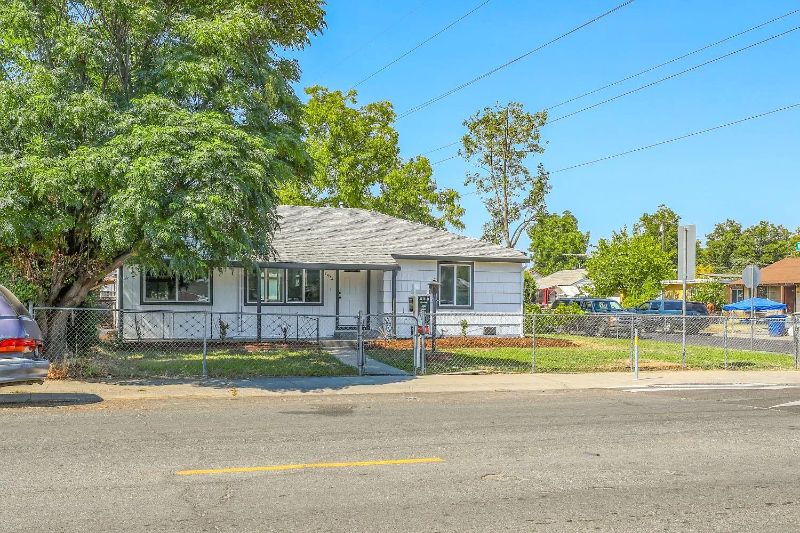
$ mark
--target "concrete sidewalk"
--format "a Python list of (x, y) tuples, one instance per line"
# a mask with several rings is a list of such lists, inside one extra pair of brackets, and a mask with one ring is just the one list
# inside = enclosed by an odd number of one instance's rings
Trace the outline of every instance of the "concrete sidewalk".
[(265, 378), (241, 380), (133, 380), (110, 383), (65, 380), (49, 381), (42, 385), (10, 385), (0, 388), (0, 405), (31, 402), (74, 403), (94, 403), (103, 401), (135, 399), (214, 398), (236, 398), (271, 397), (289, 395), (419, 394), (445, 392), (542, 391), (580, 389), (598, 389), (656, 387), (671, 385), (780, 385), (800, 386), (800, 371), (672, 371), (641, 373), (638, 382), (629, 372), (611, 373), (559, 374), (515, 374), (396, 376), (335, 377), (327, 378)]

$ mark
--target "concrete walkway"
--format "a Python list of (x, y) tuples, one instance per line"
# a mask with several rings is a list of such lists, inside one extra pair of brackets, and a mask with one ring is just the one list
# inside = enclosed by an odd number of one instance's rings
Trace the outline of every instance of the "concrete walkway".
[[(382, 376), (386, 375), (405, 376), (409, 375), (408, 372), (401, 370), (368, 357), (366, 357), (365, 368), (367, 374), (373, 376)], [(343, 363), (357, 368), (357, 353), (356, 349), (349, 347), (329, 347), (325, 350), (338, 359)]]
[(631, 373), (541, 374), (441, 375), (416, 376), (382, 376), (310, 378), (265, 378), (241, 380), (147, 380), (110, 382), (91, 382), (66, 380), (48, 381), (41, 385), (11, 385), (0, 388), (0, 405), (33, 402), (70, 403), (94, 403), (103, 401), (137, 399), (196, 398), (243, 398), (317, 394), (397, 394), (410, 395), (443, 392), (535, 392), (578, 389), (650, 388), (684, 385), (800, 386), (800, 371), (674, 371), (670, 372), (643, 372), (636, 381)]

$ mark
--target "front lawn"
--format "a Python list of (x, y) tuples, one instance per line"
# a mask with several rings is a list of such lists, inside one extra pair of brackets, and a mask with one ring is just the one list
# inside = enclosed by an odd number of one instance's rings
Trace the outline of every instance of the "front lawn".
[[(593, 372), (630, 370), (630, 340), (586, 337), (570, 335), (537, 337), (536, 372)], [(508, 372), (531, 372), (531, 347), (468, 346), (460, 347), (451, 344), (427, 356), (427, 373), (470, 371)], [(649, 340), (639, 340), (640, 370), (668, 370), (681, 368), (682, 353), (680, 344)], [(767, 370), (794, 369), (794, 356), (784, 354), (730, 349), (728, 353), (729, 368), (740, 369)], [(687, 369), (724, 369), (724, 348), (687, 345)], [(406, 370), (412, 370), (410, 350), (389, 350), (382, 348), (367, 352), (370, 357)], [(565, 346), (559, 346), (552, 341), (567, 341)]]
[[(232, 347), (228, 348), (208, 348), (206, 362), (208, 377), (219, 378), (277, 377), (292, 376), (330, 376), (353, 375), (358, 373), (354, 367), (344, 364), (327, 352), (314, 349), (265, 349), (249, 351)], [(67, 360), (66, 369), (59, 370), (63, 377), (90, 378), (173, 378), (202, 376), (202, 349), (166, 349), (162, 347), (152, 350), (145, 349), (110, 351), (103, 349), (89, 355)], [(50, 373), (58, 377), (59, 371), (58, 367)]]

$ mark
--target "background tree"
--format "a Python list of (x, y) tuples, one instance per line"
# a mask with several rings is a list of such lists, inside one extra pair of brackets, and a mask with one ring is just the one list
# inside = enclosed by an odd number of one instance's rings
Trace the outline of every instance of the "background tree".
[(586, 253), (590, 236), (589, 232), (584, 233), (579, 230), (577, 218), (569, 211), (564, 211), (561, 215), (555, 214), (547, 214), (540, 216), (530, 228), (528, 232), (531, 241), (530, 250), (534, 269), (539, 273), (546, 276), (559, 270), (577, 268), (585, 262), (585, 258), (578, 255)]
[(703, 261), (711, 266), (717, 271), (724, 273), (733, 273), (734, 269), (733, 259), (736, 249), (738, 248), (742, 233), (742, 225), (731, 219), (727, 219), (725, 222), (716, 224), (713, 231), (706, 235), (706, 243), (703, 253)]
[(668, 253), (661, 250), (660, 240), (648, 234), (628, 234), (627, 227), (614, 233), (611, 239), (600, 239), (596, 250), (586, 262), (588, 277), (593, 283), (592, 294), (599, 297), (608, 297), (620, 293), (624, 294), (623, 306), (634, 306), (649, 299), (657, 297), (661, 289), (661, 281), (668, 278), (673, 273), (673, 266)]
[(546, 208), (545, 197), (549, 190), (548, 176), (542, 164), (537, 165), (536, 176), (532, 175), (526, 165), (527, 158), (544, 152), (539, 131), (546, 121), (547, 115), (546, 111), (531, 114), (524, 111), (522, 104), (511, 102), (506, 106), (488, 107), (463, 122), (469, 131), (462, 139), (462, 147), (458, 153), (476, 167), (476, 171), (468, 173), (464, 185), (474, 185), (490, 216), (490, 220), (484, 226), (483, 239), (492, 242), (501, 243), (510, 248), (514, 247), (536, 218), (544, 213)]
[(537, 289), (536, 284), (536, 280), (532, 272), (528, 270), (524, 270), (523, 302), (526, 309), (536, 303), (536, 293)]
[(723, 305), (727, 304), (727, 286), (716, 280), (709, 281), (711, 282), (698, 284), (692, 291), (691, 296), (692, 300), (708, 304), (709, 303), (713, 305), (714, 312), (721, 313)]
[(668, 254), (673, 264), (677, 266), (678, 258), (678, 228), (680, 224), (681, 217), (665, 205), (661, 204), (653, 214), (644, 213), (640, 218), (638, 222), (634, 224), (634, 233), (647, 235), (657, 238), (660, 244), (662, 237), (661, 228), (663, 224), (664, 230), (664, 249)]
[(352, 89), (345, 94), (318, 86), (305, 89), (310, 98), (306, 106), (305, 119), (308, 149), (314, 163), (313, 179), (309, 181), (298, 180), (286, 183), (281, 192), (282, 201), (289, 204), (327, 206), (372, 209), (390, 215), (441, 228), (447, 225), (460, 229), (464, 227), (460, 219), (464, 211), (460, 206), (458, 193), (450, 189), (439, 189), (432, 175), (432, 169), (428, 158), (418, 157), (405, 161), (399, 157), (398, 134), (393, 125), (396, 115), (389, 101), (374, 102), (357, 108), (356, 91)]
[(794, 249), (791, 232), (782, 225), (776, 225), (762, 220), (757, 224), (744, 229), (732, 254), (731, 259), (732, 265), (737, 269), (741, 269), (748, 265), (753, 264), (760, 266), (765, 266), (790, 256)]
[(166, 270), (165, 257), (170, 257), (169, 269), (186, 274), (202, 274), (233, 259), (246, 262), (269, 254), (279, 182), (304, 176), (310, 169), (302, 143), (301, 104), (290, 85), (299, 80), (299, 68), (295, 60), (280, 57), (281, 50), (302, 47), (324, 26), (322, 0), (211, 0), (203, 3), (186, 0), (140, 0), (136, 2), (108, 2), (97, 0), (14, 0), (0, 8), (0, 234), (0, 255), (31, 283), (42, 288), (41, 304), (70, 307), (81, 304), (103, 278), (127, 260), (155, 270)]

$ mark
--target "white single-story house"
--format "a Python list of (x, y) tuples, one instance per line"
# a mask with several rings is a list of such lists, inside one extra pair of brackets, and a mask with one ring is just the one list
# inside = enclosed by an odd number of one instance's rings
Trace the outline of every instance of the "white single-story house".
[[(442, 317), (439, 327), (446, 322), (445, 315), (452, 315), (456, 325), (467, 317), (475, 325), (482, 313), (521, 315), (523, 311), (523, 272), (528, 259), (523, 252), (382, 214), (361, 209), (298, 206), (279, 206), (279, 227), (273, 239), (274, 257), (259, 262), (260, 276), (234, 264), (222, 270), (215, 270), (205, 279), (184, 280), (177, 276), (160, 276), (142, 272), (135, 266), (123, 266), (117, 277), (118, 308), (125, 311), (124, 337), (143, 336), (141, 324), (127, 317), (134, 316), (147, 321), (147, 337), (172, 338), (194, 338), (203, 334), (202, 327), (211, 327), (211, 336), (218, 336), (220, 324), (224, 324), (224, 337), (254, 338), (256, 326), (251, 314), (283, 315), (282, 335), (299, 336), (312, 317), (327, 317), (315, 321), (322, 337), (334, 337), (337, 332), (355, 329), (359, 313), (365, 316), (406, 314), (410, 312), (409, 298), (414, 294), (426, 294), (432, 280), (440, 283), (437, 310)], [(488, 329), (486, 334), (521, 334), (521, 318), (515, 318), (516, 327)], [(212, 314), (210, 325), (202, 326), (197, 322), (202, 310)], [(485, 319), (487, 324), (497, 324), (497, 317)], [(370, 327), (378, 327), (374, 320)]]

